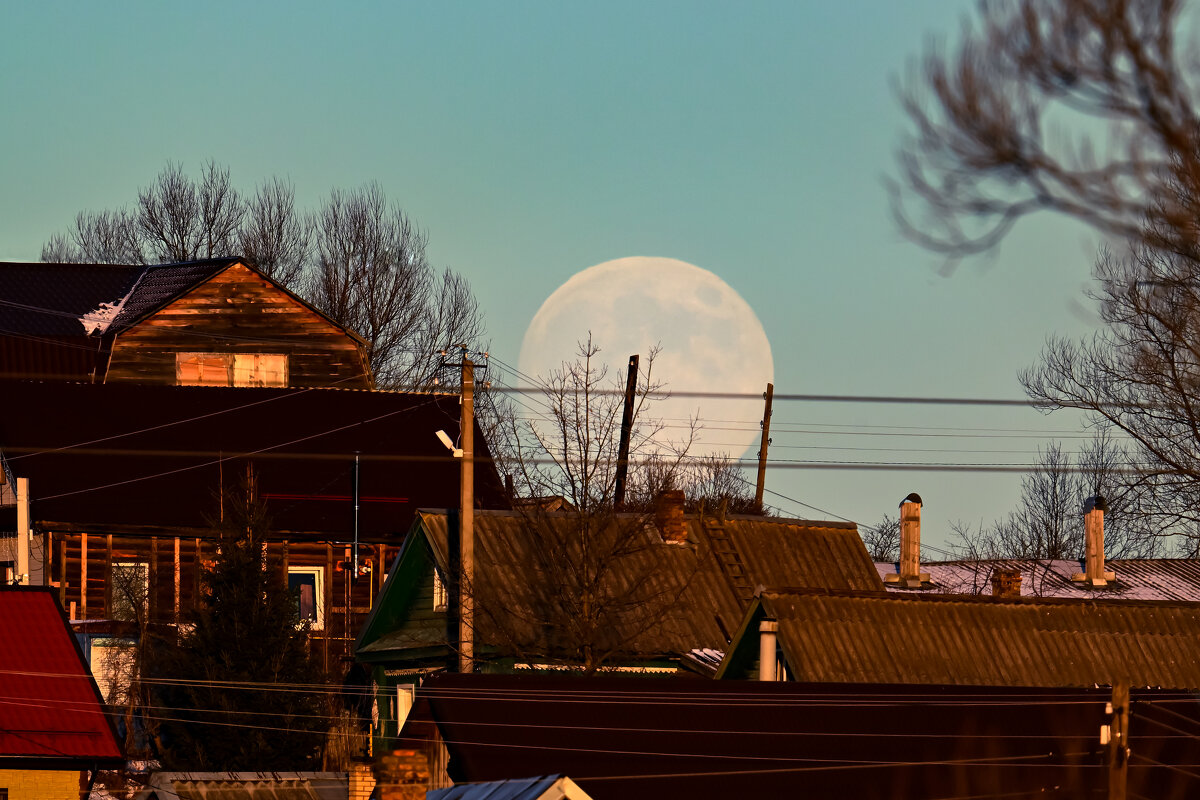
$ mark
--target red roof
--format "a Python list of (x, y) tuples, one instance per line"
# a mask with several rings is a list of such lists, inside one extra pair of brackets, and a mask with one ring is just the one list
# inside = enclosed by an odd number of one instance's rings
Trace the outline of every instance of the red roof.
[(0, 767), (14, 761), (46, 763), (67, 762), (121, 762), (123, 756), (103, 707), (95, 683), (51, 589), (39, 587), (0, 587)]

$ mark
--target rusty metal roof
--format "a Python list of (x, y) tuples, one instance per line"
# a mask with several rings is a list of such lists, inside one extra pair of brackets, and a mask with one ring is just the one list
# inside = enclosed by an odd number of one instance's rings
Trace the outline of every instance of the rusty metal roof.
[[(579, 576), (591, 570), (593, 591), (608, 608), (600, 620), (606, 631), (596, 639), (623, 653), (650, 656), (677, 655), (698, 648), (724, 649), (752, 598), (739, 596), (739, 582), (732, 580), (713, 547), (721, 533), (691, 514), (686, 519), (688, 542), (683, 545), (664, 543), (656, 527), (640, 514), (610, 516), (587, 537), (582, 531), (581, 516), (573, 512), (535, 513), (516, 511), (477, 511), (474, 526), (476, 570), (476, 624), (481, 643), (543, 656), (572, 638), (565, 628), (576, 624), (573, 613), (588, 580)], [(853, 524), (731, 515), (724, 524), (724, 535), (746, 574), (742, 585), (789, 585), (851, 590), (882, 590), (882, 585)], [(418, 516), (444, 576), (458, 557), (451, 550), (457, 526), (445, 513), (421, 511)], [(585, 547), (594, 548), (592, 557), (582, 554)]]
[[(932, 594), (858, 593), (786, 590), (764, 592), (760, 612), (779, 621), (779, 641), (786, 657), (790, 678), (798, 681), (996, 686), (1085, 687), (1128, 680), (1132, 685), (1176, 689), (1200, 689), (1200, 603), (1150, 601), (972, 597)], [(749, 626), (746, 635), (758, 639), (757, 626)]]
[[(1090, 599), (1128, 599), (1200, 602), (1200, 559), (1119, 559), (1106, 561), (1106, 569), (1115, 572), (1117, 578), (1106, 587), (1094, 589), (1071, 581), (1072, 575), (1083, 572), (1084, 564), (1079, 560), (1022, 560), (989, 559), (985, 560), (922, 563), (921, 570), (929, 574), (933, 585), (932, 591), (951, 594), (991, 594), (990, 577), (998, 569), (1021, 571), (1021, 596)], [(881, 577), (898, 571), (895, 562), (876, 562), (876, 568)], [(888, 584), (889, 591), (912, 592)]]

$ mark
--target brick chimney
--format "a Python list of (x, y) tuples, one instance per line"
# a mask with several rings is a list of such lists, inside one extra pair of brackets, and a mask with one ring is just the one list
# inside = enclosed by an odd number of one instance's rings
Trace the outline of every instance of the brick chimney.
[(348, 777), (348, 800), (369, 800), (370, 796), (376, 785), (376, 778), (372, 769), (372, 762), (368, 759), (356, 759), (351, 759)]
[(1019, 569), (996, 569), (991, 576), (992, 596), (1008, 598), (1021, 596), (1022, 577)]
[(1104, 517), (1106, 510), (1106, 502), (1102, 496), (1098, 495), (1086, 499), (1084, 509), (1085, 547), (1084, 572), (1073, 574), (1072, 581), (1096, 588), (1107, 586), (1109, 581), (1115, 580), (1115, 573), (1105, 570), (1104, 535)]
[(664, 490), (659, 495), (656, 501), (655, 522), (665, 543), (672, 544), (685, 544), (688, 540), (687, 528), (684, 513), (684, 492), (680, 490)]
[(376, 784), (379, 800), (425, 800), (431, 777), (426, 756), (421, 750), (394, 750), (389, 754), (381, 756), (375, 766)]
[(884, 576), (885, 583), (894, 584), (903, 588), (922, 588), (931, 581), (929, 574), (920, 572), (920, 522), (922, 502), (920, 495), (914, 492), (908, 495), (900, 504), (900, 557), (897, 573)]

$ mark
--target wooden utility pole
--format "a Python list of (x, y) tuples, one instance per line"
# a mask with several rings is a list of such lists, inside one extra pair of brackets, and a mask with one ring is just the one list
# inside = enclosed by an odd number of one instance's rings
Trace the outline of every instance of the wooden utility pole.
[(619, 445), (614, 494), (614, 505), (619, 508), (624, 502), (626, 480), (633, 420), (634, 404), (639, 366), (639, 354), (630, 355)]
[(459, 672), (464, 673), (474, 672), (473, 605), (474, 546), (473, 537), (473, 410), (474, 366), (464, 348), (462, 363), (460, 436), (462, 448), (461, 470), (460, 549), (461, 564), (458, 589), (459, 603)]
[(768, 382), (764, 398), (765, 402), (763, 419), (761, 424), (762, 430), (756, 486), (755, 501), (756, 507), (761, 510), (763, 505), (768, 448), (770, 441), (769, 430), (772, 411), (773, 384)]
[(1108, 800), (1126, 800), (1127, 769), (1130, 753), (1128, 741), (1130, 694), (1130, 685), (1126, 683), (1114, 683), (1111, 702), (1112, 716), (1109, 732), (1109, 741)]

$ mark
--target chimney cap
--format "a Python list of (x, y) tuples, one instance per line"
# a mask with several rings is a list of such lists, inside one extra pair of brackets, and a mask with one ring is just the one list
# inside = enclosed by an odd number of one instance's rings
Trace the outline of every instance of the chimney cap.
[(915, 503), (919, 505), (924, 504), (921, 497), (917, 492), (911, 493), (901, 501), (900, 506), (902, 506), (906, 503)]
[(1107, 512), (1107, 504), (1104, 497), (1098, 494), (1085, 499), (1084, 508), (1085, 513), (1095, 510), (1103, 512)]

